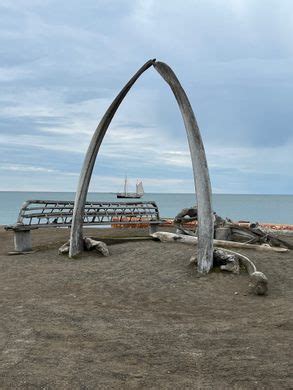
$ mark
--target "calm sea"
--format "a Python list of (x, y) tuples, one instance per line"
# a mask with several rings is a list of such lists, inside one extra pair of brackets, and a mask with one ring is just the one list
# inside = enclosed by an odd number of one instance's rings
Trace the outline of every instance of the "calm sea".
[[(221, 217), (228, 217), (234, 220), (244, 220), (276, 223), (293, 224), (293, 195), (245, 195), (213, 194), (213, 208)], [(0, 225), (7, 224), (11, 224), (15, 222), (21, 205), (25, 200), (32, 199), (63, 200), (74, 200), (74, 193), (66, 192), (0, 192)], [(168, 194), (148, 193), (140, 200), (154, 200), (158, 204), (161, 217), (174, 217), (182, 208), (189, 207), (195, 204), (195, 198), (193, 194)], [(117, 201), (115, 193), (88, 193), (88, 200), (95, 201)]]

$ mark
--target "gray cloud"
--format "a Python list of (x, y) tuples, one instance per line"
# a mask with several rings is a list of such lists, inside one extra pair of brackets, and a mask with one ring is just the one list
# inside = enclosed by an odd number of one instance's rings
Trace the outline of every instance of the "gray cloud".
[[(141, 0), (69, 2), (60, 2), (56, 0), (0, 0), (0, 88), (0, 177), (3, 189), (25, 189), (36, 188), (39, 182), (40, 189), (74, 190), (76, 180), (90, 137), (103, 113), (122, 86), (144, 61), (155, 57), (170, 64), (186, 89), (196, 113), (206, 147), (214, 190), (220, 192), (292, 193), (293, 151), (292, 124), (293, 66), (291, 37), (293, 28), (291, 20), (293, 6), (290, 0), (258, 2), (251, 0), (163, 1)], [(113, 190), (114, 185), (127, 169), (131, 177), (145, 177), (148, 185), (147, 191), (169, 190), (193, 191), (190, 160), (182, 121), (174, 99), (167, 87), (154, 70), (150, 69), (135, 85), (120, 108), (106, 136), (97, 161), (96, 174), (103, 175), (103, 190)], [(27, 166), (26, 181), (22, 180)], [(54, 172), (58, 178), (54, 183)]]

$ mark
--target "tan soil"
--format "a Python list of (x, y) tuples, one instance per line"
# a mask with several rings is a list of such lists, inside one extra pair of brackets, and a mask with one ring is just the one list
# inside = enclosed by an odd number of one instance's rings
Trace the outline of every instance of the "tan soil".
[[(144, 241), (120, 242), (110, 245), (111, 257), (105, 258), (93, 253), (86, 254), (77, 261), (57, 254), (58, 245), (66, 240), (68, 233), (66, 229), (33, 231), (34, 245), (39, 244), (39, 251), (28, 255), (8, 256), (6, 252), (12, 248), (12, 234), (0, 229), (0, 305), (1, 309), (0, 328), (0, 389), (289, 389), (293, 389), (292, 366), (292, 320), (293, 274), (292, 253), (258, 253), (251, 251), (243, 251), (269, 279), (269, 295), (265, 297), (248, 294), (248, 277), (214, 272), (205, 277), (198, 277), (195, 271), (188, 266), (189, 260), (195, 249), (184, 245)], [(110, 231), (90, 228), (90, 236), (137, 234), (136, 230)], [(147, 234), (143, 229), (139, 234)]]

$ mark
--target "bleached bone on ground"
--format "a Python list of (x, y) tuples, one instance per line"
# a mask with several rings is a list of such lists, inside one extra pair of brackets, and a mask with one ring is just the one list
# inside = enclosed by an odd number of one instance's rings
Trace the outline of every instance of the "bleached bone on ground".
[(257, 295), (264, 295), (267, 293), (268, 289), (268, 280), (266, 276), (261, 272), (257, 270), (255, 264), (247, 257), (240, 253), (229, 250), (224, 250), (230, 253), (234, 254), (239, 258), (240, 262), (246, 269), (250, 277), (250, 285), (251, 292), (252, 292)]
[(97, 241), (89, 237), (85, 237), (84, 239), (84, 243), (85, 249), (89, 251), (90, 250), (94, 249), (101, 254), (106, 257), (109, 256), (109, 250), (107, 246), (104, 242), (100, 241)]
[[(232, 241), (218, 240), (213, 240), (214, 245), (219, 247), (228, 248), (234, 248), (253, 249), (257, 251), (269, 251), (282, 252), (286, 252), (289, 250), (285, 248), (275, 247), (271, 247), (267, 245), (258, 245), (241, 243)], [(194, 236), (185, 235), (181, 234), (176, 234), (168, 232), (160, 232), (162, 231), (151, 234), (152, 238), (158, 239), (163, 242), (179, 242), (184, 244), (197, 245), (198, 243), (198, 238)]]
[[(237, 252), (227, 249), (224, 250), (232, 255), (236, 255), (240, 262), (246, 269), (250, 277), (250, 285), (251, 291), (257, 295), (263, 295), (267, 293), (268, 287), (268, 281), (266, 276), (261, 272), (257, 271), (255, 264), (247, 257)], [(190, 236), (170, 233), (168, 232), (157, 232), (150, 235), (154, 238), (158, 239), (163, 242), (177, 242), (192, 245), (197, 245), (197, 237)], [(218, 240), (214, 240), (214, 244), (220, 246), (223, 244), (226, 246), (230, 245), (231, 247), (235, 246), (241, 248), (248, 249), (246, 248), (266, 251), (265, 250), (281, 252), (286, 252), (288, 249), (274, 247), (253, 245), (234, 242), (224, 241)], [(196, 264), (196, 258), (193, 256), (190, 260), (190, 264)]]
[(268, 288), (268, 279), (262, 272), (256, 271), (250, 275), (250, 287), (252, 292), (257, 295), (263, 295), (267, 294)]
[[(249, 286), (251, 292), (257, 295), (263, 295), (267, 294), (268, 288), (268, 280), (266, 276), (261, 272), (257, 271), (255, 264), (247, 257), (237, 252), (226, 249), (223, 250), (215, 247), (214, 252), (214, 265), (219, 265), (221, 270), (229, 271), (235, 273), (239, 273), (240, 271), (239, 263), (244, 266), (250, 277), (250, 282)], [(193, 266), (197, 265), (197, 260), (196, 256), (191, 256), (189, 264)], [(226, 264), (221, 265), (221, 261), (227, 261), (224, 259), (228, 256), (232, 256), (231, 261)], [(220, 252), (224, 252), (221, 255)]]
[(59, 254), (65, 254), (69, 253), (70, 241), (69, 239), (68, 241), (61, 246), (58, 251)]
[(231, 272), (235, 274), (239, 274), (240, 270), (239, 261), (236, 254), (229, 253), (225, 250), (217, 248), (215, 248), (213, 254), (214, 266), (215, 266), (219, 265), (221, 270)]
[[(240, 272), (240, 268), (238, 259), (236, 255), (229, 254), (224, 250), (218, 248), (214, 248), (213, 257), (213, 265), (215, 266), (219, 266), (221, 270), (231, 272), (235, 274), (239, 274)], [(196, 266), (197, 264), (197, 256), (193, 256), (190, 258), (189, 265), (192, 266)]]
[[(89, 237), (85, 237), (83, 240), (85, 250), (90, 251), (94, 249), (99, 253), (106, 257), (109, 256), (109, 250), (107, 246), (104, 242), (100, 241), (97, 241)], [(61, 246), (58, 250), (59, 254), (65, 254), (69, 253), (70, 244), (70, 240), (69, 240)]]

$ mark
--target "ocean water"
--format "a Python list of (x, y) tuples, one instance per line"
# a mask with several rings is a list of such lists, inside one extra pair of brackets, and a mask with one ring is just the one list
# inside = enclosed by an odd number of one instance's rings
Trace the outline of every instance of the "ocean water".
[[(213, 194), (213, 208), (221, 217), (228, 217), (235, 221), (242, 220), (274, 223), (293, 224), (293, 195), (249, 195)], [(63, 200), (73, 200), (75, 194), (70, 192), (0, 192), (0, 225), (15, 223), (20, 208), (23, 202), (30, 199)], [(177, 194), (147, 193), (141, 200), (147, 201), (152, 200), (156, 202), (159, 207), (161, 217), (173, 217), (183, 208), (193, 206), (196, 202), (194, 194)], [(117, 201), (115, 193), (88, 193), (88, 200), (93, 201)]]

